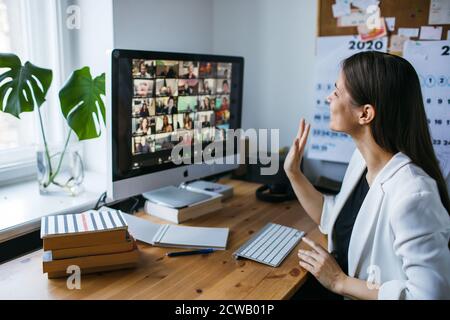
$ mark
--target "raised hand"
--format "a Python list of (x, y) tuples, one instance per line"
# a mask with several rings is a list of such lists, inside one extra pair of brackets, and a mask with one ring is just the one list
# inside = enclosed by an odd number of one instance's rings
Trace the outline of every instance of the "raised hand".
[(306, 124), (305, 120), (302, 118), (299, 125), (299, 129), (296, 138), (295, 138), (287, 156), (284, 163), (284, 169), (288, 177), (291, 177), (301, 173), (300, 169), (300, 165), (303, 155), (310, 129), (310, 124)]

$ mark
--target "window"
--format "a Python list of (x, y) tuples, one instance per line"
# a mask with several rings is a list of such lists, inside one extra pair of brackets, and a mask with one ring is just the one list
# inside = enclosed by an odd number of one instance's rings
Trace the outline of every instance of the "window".
[[(57, 90), (60, 85), (60, 73), (61, 57), (59, 53), (58, 10), (58, 0), (35, 1), (31, 0), (0, 0), (0, 52), (7, 52), (16, 54), (21, 60), (22, 64), (28, 61), (38, 66), (53, 69), (53, 81), (47, 96), (47, 101), (41, 108), (46, 134), (50, 143), (60, 143), (63, 132), (63, 126), (58, 105)], [(30, 112), (22, 113), (19, 119), (0, 111), (0, 183), (7, 175), (9, 181), (14, 175), (10, 171), (16, 169), (19, 176), (25, 172), (36, 174), (33, 170), (23, 170), (24, 165), (35, 168), (35, 155), (36, 147), (41, 141), (41, 130), (36, 112)]]
[[(10, 165), (14, 163), (30, 160), (32, 155), (31, 148), (34, 142), (35, 130), (34, 116), (32, 113), (22, 114), (20, 120), (6, 113), (0, 112), (0, 166)], [(27, 45), (23, 32), (24, 26), (21, 22), (21, 1), (13, 0), (0, 0), (0, 52), (13, 52), (22, 59), (28, 58)]]

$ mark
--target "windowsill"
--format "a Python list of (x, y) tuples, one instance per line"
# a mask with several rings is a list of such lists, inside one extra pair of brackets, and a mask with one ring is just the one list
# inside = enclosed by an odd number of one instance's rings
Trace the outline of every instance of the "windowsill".
[(39, 229), (41, 217), (48, 215), (79, 212), (93, 208), (101, 194), (106, 190), (106, 177), (101, 174), (93, 172), (85, 172), (84, 191), (79, 195), (75, 197), (63, 195), (40, 195), (38, 185), (35, 179), (28, 181), (0, 187), (0, 243), (19, 236)]

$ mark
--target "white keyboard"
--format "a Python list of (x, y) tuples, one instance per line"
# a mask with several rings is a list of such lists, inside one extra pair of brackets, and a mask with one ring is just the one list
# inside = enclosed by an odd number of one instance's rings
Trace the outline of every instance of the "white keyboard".
[(269, 223), (256, 234), (235, 252), (232, 254), (236, 259), (240, 257), (249, 259), (275, 267), (278, 267), (285, 258), (303, 237), (304, 233), (296, 229), (273, 223)]

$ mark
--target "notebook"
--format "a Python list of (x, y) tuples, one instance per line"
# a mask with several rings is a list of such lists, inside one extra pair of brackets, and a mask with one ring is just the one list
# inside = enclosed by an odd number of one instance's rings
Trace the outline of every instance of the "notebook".
[(41, 238), (47, 238), (81, 234), (119, 230), (127, 230), (127, 225), (123, 218), (123, 216), (119, 211), (113, 210), (105, 210), (101, 212), (94, 210), (88, 210), (88, 211), (76, 214), (65, 214), (46, 216), (41, 219)]
[(131, 233), (135, 239), (156, 246), (170, 247), (189, 248), (197, 249), (210, 248), (221, 250), (225, 250), (227, 244), (229, 229), (227, 228), (199, 227), (183, 226), (167, 224), (156, 224), (144, 219), (127, 214), (123, 214)]
[(127, 225), (121, 213), (115, 210), (107, 210), (100, 212), (94, 210), (90, 210), (85, 212), (74, 214), (45, 216), (41, 220), (41, 237), (43, 240), (43, 246), (44, 250), (50, 250), (75, 248), (125, 242), (127, 237)]

